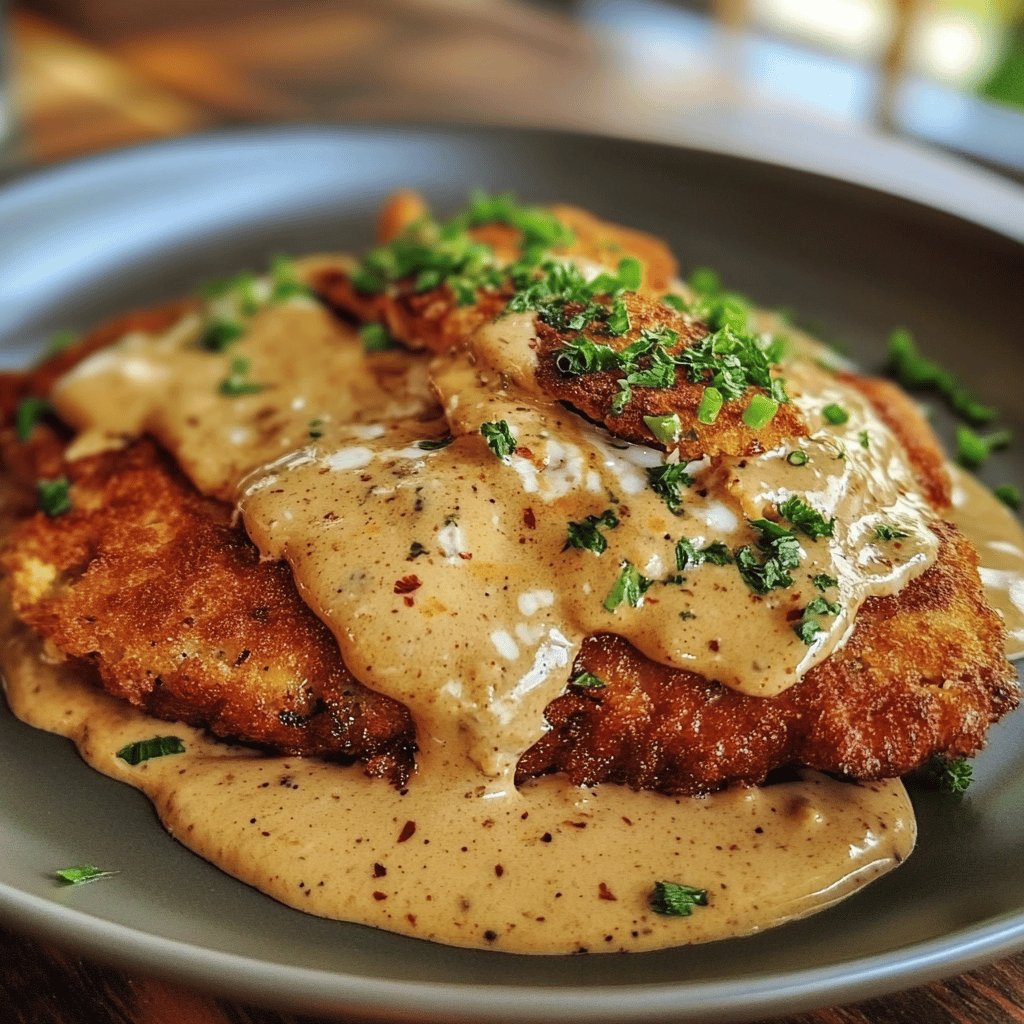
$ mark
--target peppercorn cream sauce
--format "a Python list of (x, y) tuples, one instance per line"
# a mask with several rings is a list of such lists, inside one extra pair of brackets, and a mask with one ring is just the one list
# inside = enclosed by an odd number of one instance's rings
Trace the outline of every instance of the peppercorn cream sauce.
[[(73, 737), (90, 764), (147, 791), (171, 832), (228, 872), (303, 910), (448, 942), (528, 952), (654, 948), (748, 933), (828, 905), (901, 861), (913, 846), (913, 815), (899, 782), (854, 786), (809, 773), (800, 781), (685, 800), (608, 785), (578, 790), (556, 776), (515, 788), (517, 758), (546, 730), (542, 709), (566, 687), (583, 637), (617, 632), (655, 661), (705, 674), (747, 694), (778, 694), (846, 640), (863, 599), (897, 590), (935, 559), (934, 515), (918, 492), (905, 455), (867, 401), (820, 366), (815, 350), (798, 345), (782, 370), (810, 434), (756, 457), (693, 462), (677, 515), (649, 488), (646, 470), (674, 456), (621, 440), (548, 399), (535, 384), (534, 323), (529, 315), (505, 316), (479, 332), (462, 353), (430, 359), (399, 352), (365, 357), (354, 335), (300, 299), (257, 311), (243, 336), (225, 353), (201, 351), (202, 317), (157, 336), (136, 335), (85, 362), (60, 382), (53, 397), (59, 412), (83, 432), (76, 443), (83, 452), (152, 431), (202, 491), (236, 498), (246, 529), (266, 557), (287, 559), (303, 597), (334, 632), (349, 668), (362, 682), (407, 704), (416, 720), (417, 773), (401, 793), (353, 768), (300, 759), (267, 757), (140, 714), (83, 683), (67, 667), (44, 665), (23, 630), (3, 654), (11, 704), (25, 721)], [(757, 545), (750, 524), (795, 493), (835, 524), (833, 538), (799, 536), (802, 557), (791, 587), (754, 595), (733, 565), (676, 566), (675, 541)], [(656, 879), (707, 888), (710, 902), (685, 919), (652, 914), (646, 901)], [(113, 756), (123, 743), (172, 730), (186, 739), (187, 752), (129, 767)], [(811, 579), (819, 573), (837, 578), (823, 596), (842, 605), (808, 646), (793, 631), (818, 591)], [(566, 547), (567, 525), (610, 510), (618, 519), (602, 554)], [(637, 605), (604, 606), (626, 561), (651, 582)], [(218, 385), (237, 355), (249, 359), (248, 378), (267, 387), (256, 395), (223, 396)], [(506, 420), (519, 449), (500, 459), (486, 446), (480, 424)], [(845, 424), (826, 423), (821, 409), (834, 402), (850, 413)], [(882, 524), (909, 534), (891, 542), (876, 539)], [(808, 455), (804, 466), (787, 461), (794, 449)]]
[[(467, 791), (459, 773), (423, 769), (404, 792), (351, 768), (312, 759), (275, 757), (214, 740), (201, 730), (151, 717), (89, 685), (75, 668), (42, 660), (39, 642), (23, 626), (13, 625), (0, 652), (8, 699), (15, 714), (31, 725), (71, 738), (89, 765), (146, 793), (173, 837), (235, 877), (302, 911), (454, 945), (526, 953), (641, 951), (747, 934), (828, 907), (896, 865), (910, 853), (916, 836), (912, 809), (899, 780), (865, 784), (842, 783), (809, 771), (799, 780), (762, 788), (738, 788), (701, 799), (672, 798), (611, 785), (579, 790), (554, 777), (483, 798)], [(662, 917), (648, 903), (655, 881), (673, 881), (707, 889), (707, 902), (688, 917)], [(116, 751), (134, 741), (171, 734), (183, 739), (186, 753), (151, 759), (133, 767), (116, 757)], [(98, 865), (120, 873), (101, 884), (130, 885), (133, 872), (151, 870), (127, 853), (121, 862)]]

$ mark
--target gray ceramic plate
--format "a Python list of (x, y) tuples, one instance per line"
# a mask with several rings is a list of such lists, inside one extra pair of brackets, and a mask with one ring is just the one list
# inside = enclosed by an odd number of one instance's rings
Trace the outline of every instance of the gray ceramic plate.
[[(840, 181), (726, 155), (575, 136), (505, 131), (316, 128), (257, 131), (190, 139), (88, 160), (16, 182), (0, 194), (0, 345), (8, 363), (23, 361), (60, 327), (81, 327), (118, 310), (175, 296), (206, 277), (261, 262), (270, 254), (363, 245), (369, 239), (373, 208), (388, 190), (403, 184), (421, 188), (442, 207), (453, 207), (472, 185), (513, 189), (534, 200), (568, 199), (667, 237), (684, 262), (716, 265), (729, 282), (765, 302), (797, 310), (869, 367), (879, 362), (890, 327), (909, 325), (931, 351), (1004, 409), (1019, 435), (1020, 324), (1024, 322), (1020, 198), (979, 173), (934, 161), (951, 186), (943, 213), (908, 201), (905, 175), (902, 199)], [(709, 946), (617, 957), (533, 958), (452, 949), (301, 915), (223, 875), (166, 837), (142, 796), (85, 768), (68, 742), (26, 728), (1, 708), (0, 724), (0, 920), (103, 959), (257, 1001), (378, 1019), (557, 1021), (742, 1020), (873, 995), (964, 969), (1024, 946), (1024, 712), (999, 726), (976, 767), (978, 780), (964, 801), (918, 792), (921, 839), (907, 865), (832, 911), (757, 937)], [(48, 872), (81, 861), (121, 867), (116, 881), (74, 889), (57, 888)], [(1003, 235), (950, 214), (986, 205), (990, 225), (1001, 215), (984, 197), (1007, 198)], [(1004, 455), (990, 466), (992, 482), (1024, 477), (1020, 455)], [(878, 142), (859, 158), (877, 172), (900, 152)]]

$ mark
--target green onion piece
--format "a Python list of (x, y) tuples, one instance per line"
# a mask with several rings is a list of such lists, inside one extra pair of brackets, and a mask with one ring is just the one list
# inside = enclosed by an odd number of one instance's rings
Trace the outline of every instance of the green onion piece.
[(707, 891), (676, 882), (657, 881), (649, 901), (652, 910), (660, 915), (685, 917), (691, 915), (694, 906), (706, 906), (708, 902)]
[(70, 481), (65, 475), (57, 478), (38, 480), (36, 484), (37, 496), (40, 509), (49, 517), (54, 518), (70, 511), (72, 507), (70, 495)]
[(480, 425), (480, 433), (485, 439), (490, 449), (497, 458), (504, 459), (515, 453), (517, 449), (517, 444), (511, 432), (508, 423), (504, 420), (492, 422), (486, 422)]
[(742, 419), (745, 425), (754, 430), (759, 430), (768, 424), (777, 414), (779, 407), (779, 402), (774, 399), (762, 394), (755, 394), (742, 414)]
[(721, 391), (712, 385), (708, 385), (704, 391), (697, 412), (698, 421), (703, 424), (709, 425), (714, 423), (717, 419), (724, 402), (724, 397)]
[(35, 427), (44, 416), (52, 412), (52, 405), (48, 400), (34, 396), (24, 398), (18, 405), (15, 414), (15, 433), (19, 442), (27, 442)]
[(993, 490), (995, 496), (1012, 510), (1019, 510), (1021, 506), (1021, 492), (1017, 486), (1010, 484), (997, 485)]
[(601, 689), (606, 687), (606, 683), (597, 676), (587, 671), (582, 671), (570, 679), (570, 684), (577, 687), (591, 689)]
[(370, 353), (386, 351), (396, 347), (396, 343), (385, 325), (381, 323), (369, 323), (362, 326), (359, 331), (364, 351)]
[(790, 465), (797, 466), (805, 466), (809, 460), (808, 455), (802, 450), (793, 450), (787, 456), (787, 461)]
[(662, 443), (668, 445), (678, 441), (681, 433), (681, 425), (678, 415), (673, 413), (668, 415), (648, 416), (643, 417), (644, 421), (656, 439)]
[(118, 872), (102, 870), (92, 865), (78, 865), (54, 871), (55, 877), (64, 884), (77, 885), (114, 875)]
[(228, 397), (236, 397), (258, 393), (265, 389), (265, 385), (248, 380), (251, 364), (247, 357), (237, 357), (231, 360), (229, 376), (219, 383), (219, 393)]
[(841, 406), (835, 403), (830, 403), (822, 409), (823, 418), (829, 423), (835, 425), (842, 425), (849, 421), (849, 413)]
[(1012, 434), (1007, 430), (1000, 430), (986, 436), (980, 435), (967, 426), (959, 425), (956, 430), (957, 459), (963, 465), (969, 468), (977, 468), (987, 461), (993, 451), (1007, 446), (1012, 441)]
[(134, 766), (150, 759), (168, 755), (184, 753), (186, 749), (181, 739), (176, 736), (156, 736), (149, 739), (129, 743), (116, 752), (116, 756), (130, 765)]

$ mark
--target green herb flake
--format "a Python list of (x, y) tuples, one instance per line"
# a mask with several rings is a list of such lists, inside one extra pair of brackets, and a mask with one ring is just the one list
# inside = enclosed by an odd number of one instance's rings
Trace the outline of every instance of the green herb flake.
[(508, 423), (504, 420), (492, 422), (486, 422), (480, 425), (480, 433), (485, 439), (493, 454), (498, 458), (504, 460), (516, 452), (518, 444), (511, 433)]
[(581, 688), (590, 689), (601, 689), (605, 688), (607, 684), (597, 676), (587, 671), (581, 671), (572, 677), (570, 681), (570, 685)]
[(270, 303), (279, 303), (294, 298), (305, 298), (314, 296), (312, 289), (298, 278), (293, 260), (283, 255), (277, 255), (272, 258), (270, 269), (271, 284)]
[(994, 495), (1008, 507), (1015, 511), (1020, 509), (1022, 500), (1019, 488), (1011, 484), (997, 485), (993, 490)]
[(824, 574), (817, 574), (812, 579), (812, 583), (818, 590), (823, 591), (832, 588), (838, 587), (838, 580), (830, 575)]
[(630, 330), (631, 324), (628, 312), (621, 298), (617, 298), (613, 302), (611, 309), (606, 321), (606, 327), (609, 333), (616, 336), (620, 336), (626, 334)]
[(70, 481), (65, 475), (54, 479), (42, 479), (37, 481), (36, 488), (39, 507), (46, 516), (53, 518), (60, 516), (69, 512), (72, 508), (70, 493)]
[(320, 439), (323, 435), (324, 420), (316, 418), (308, 422), (308, 437), (312, 440)]
[(818, 617), (826, 615), (838, 615), (841, 611), (841, 605), (819, 596), (815, 598), (804, 608), (801, 621), (793, 627), (797, 635), (805, 644), (812, 645), (819, 634), (825, 631)]
[(841, 406), (835, 403), (830, 403), (822, 409), (822, 417), (829, 423), (833, 425), (841, 425), (847, 423), (849, 419), (849, 414), (847, 410)]
[(181, 739), (176, 736), (155, 736), (150, 739), (129, 743), (116, 752), (116, 756), (130, 765), (135, 766), (147, 760), (169, 755), (184, 753), (186, 749)]
[(607, 539), (601, 532), (600, 528), (613, 529), (619, 525), (619, 519), (611, 509), (603, 511), (599, 516), (590, 515), (580, 522), (569, 522), (567, 526), (567, 539), (562, 550), (570, 548), (582, 550), (587, 550), (599, 555), (607, 549)]
[(669, 881), (659, 881), (654, 883), (654, 888), (649, 900), (650, 908), (656, 913), (667, 916), (687, 917), (691, 915), (695, 906), (706, 906), (708, 902), (707, 890)]
[(669, 293), (662, 296), (661, 301), (664, 305), (684, 315), (688, 310), (687, 304), (683, 298), (676, 294)]
[(15, 414), (15, 433), (18, 441), (27, 442), (37, 424), (47, 415), (54, 411), (51, 403), (45, 399), (33, 396), (24, 398), (18, 405)]
[(218, 389), (221, 395), (229, 397), (237, 397), (259, 393), (265, 389), (266, 385), (252, 381), (248, 376), (251, 369), (251, 361), (245, 357), (237, 357), (231, 360), (229, 376), (220, 382)]
[(653, 491), (663, 499), (670, 511), (674, 514), (679, 514), (682, 508), (681, 489), (693, 485), (693, 479), (686, 471), (683, 463), (668, 463), (653, 467), (648, 467), (646, 471), (649, 485)]
[(454, 437), (450, 435), (439, 439), (429, 439), (421, 440), (416, 442), (416, 447), (425, 451), (432, 451), (444, 449), (453, 443)]
[(826, 520), (822, 514), (812, 507), (803, 499), (796, 495), (792, 496), (777, 506), (779, 514), (795, 526), (808, 537), (815, 540), (824, 537), (830, 537), (834, 535), (835, 518)]
[(875, 538), (879, 540), (888, 541), (901, 539), (909, 537), (910, 533), (902, 530), (890, 524), (883, 523), (876, 526), (875, 533)]
[(215, 316), (206, 326), (199, 340), (199, 347), (211, 352), (224, 352), (240, 339), (245, 333), (245, 327), (239, 322)]
[(734, 551), (734, 561), (741, 576), (754, 593), (765, 594), (774, 589), (791, 587), (794, 581), (787, 571), (799, 567), (801, 548), (795, 532), (766, 519), (750, 521), (750, 526), (761, 534), (756, 545), (762, 557), (748, 544)]
[(713, 424), (717, 419), (724, 403), (724, 397), (721, 391), (713, 385), (708, 385), (704, 390), (697, 412), (697, 418), (700, 423), (707, 425)]
[(870, 449), (871, 442), (869, 433), (866, 429), (859, 432), (858, 437), (860, 445), (863, 449), (868, 450)]
[(762, 394), (754, 394), (744, 411), (742, 415), (742, 421), (748, 427), (754, 430), (760, 430), (773, 420), (779, 409), (779, 402), (774, 399)]
[(79, 334), (72, 330), (66, 329), (57, 332), (51, 337), (47, 345), (45, 355), (51, 357), (65, 351), (77, 342)]
[(935, 755), (927, 764), (926, 771), (942, 789), (952, 794), (961, 794), (965, 792), (972, 782), (973, 772), (970, 762), (964, 757), (948, 758), (942, 755)]
[(1012, 441), (1012, 434), (1007, 430), (1000, 430), (986, 436), (980, 435), (966, 425), (957, 425), (956, 435), (957, 460), (966, 467), (974, 469), (979, 467), (988, 460), (993, 451), (1006, 447)]
[(805, 451), (797, 449), (790, 452), (787, 456), (787, 462), (793, 466), (798, 467), (806, 465), (809, 461), (809, 457)]
[(611, 613), (622, 604), (626, 603), (633, 607), (638, 607), (642, 603), (643, 595), (650, 587), (653, 581), (647, 579), (640, 574), (639, 570), (628, 561), (622, 561), (620, 573), (602, 606)]
[(721, 566), (733, 563), (733, 557), (726, 544), (720, 541), (713, 542), (701, 549), (697, 549), (691, 540), (682, 536), (677, 542), (675, 548), (676, 565), (680, 572), (690, 568), (699, 566), (705, 562)]
[(118, 872), (103, 870), (92, 865), (80, 865), (55, 870), (54, 877), (65, 885), (79, 885), (100, 879), (114, 876)]
[(655, 438), (664, 445), (671, 445), (678, 441), (681, 433), (681, 425), (678, 415), (674, 413), (667, 415), (647, 416), (643, 417), (645, 423)]
[(359, 331), (364, 351), (368, 353), (376, 353), (394, 349), (397, 345), (384, 323), (368, 323), (360, 327)]

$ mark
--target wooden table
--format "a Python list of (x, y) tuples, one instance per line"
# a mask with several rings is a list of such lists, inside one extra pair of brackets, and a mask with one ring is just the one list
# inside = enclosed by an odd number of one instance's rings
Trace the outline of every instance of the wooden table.
[[(376, 119), (401, 113), (408, 118), (451, 116), (453, 96), (463, 99), (458, 115), (510, 121), (525, 100), (521, 90), (512, 106), (497, 74), (480, 81), (479, 67), (513, 68), (521, 84), (547, 112), (547, 122), (565, 127), (606, 126), (608, 97), (624, 89), (624, 81), (602, 63), (600, 49), (578, 26), (555, 15), (503, 1), (482, 7), (462, 0), (425, 0), (417, 5), (383, 0), (374, 4), (304, 5), (262, 12), (240, 21), (229, 13), (201, 24), (148, 26), (98, 44), (64, 23), (23, 11), (13, 17), (14, 90), (23, 130), (14, 163), (23, 168), (103, 149), (241, 121), (319, 118)], [(218, 1000), (150, 978), (101, 967), (50, 946), (0, 929), (0, 1024), (300, 1024), (300, 1018)], [(793, 1024), (1024, 1024), (1024, 954), (971, 973), (895, 996), (787, 1019)], [(560, 103), (557, 82), (568, 70), (577, 80), (597, 82), (591, 107)], [(435, 47), (422, 47), (436, 29), (438, 7), (459, 8), (458, 29), (438, 36)], [(384, 69), (372, 56), (383, 48), (394, 57)], [(462, 57), (476, 55), (477, 81)], [(651, 115), (645, 110), (617, 111), (617, 117)]]

